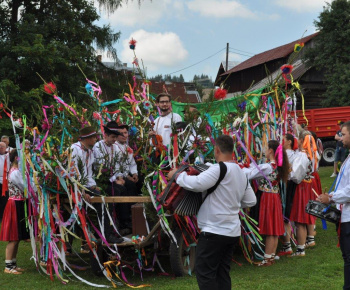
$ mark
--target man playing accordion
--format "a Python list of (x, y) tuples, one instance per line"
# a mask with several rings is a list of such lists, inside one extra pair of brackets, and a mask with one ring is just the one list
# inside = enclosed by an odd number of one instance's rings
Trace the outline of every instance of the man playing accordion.
[[(201, 231), (198, 241), (196, 252), (196, 275), (198, 284), (200, 289), (231, 289), (231, 280), (229, 275), (234, 246), (238, 241), (241, 234), (240, 221), (238, 213), (241, 208), (254, 206), (256, 202), (256, 197), (244, 173), (237, 164), (232, 161), (233, 145), (233, 139), (229, 136), (223, 135), (216, 138), (214, 152), (217, 163), (213, 165), (207, 170), (196, 176), (191, 176), (183, 172), (176, 176), (176, 183), (182, 187), (188, 190), (206, 195), (206, 191), (214, 186), (217, 182), (221, 173), (222, 168), (226, 167), (227, 171), (224, 177), (213, 192), (205, 198), (203, 203), (198, 213), (198, 225)], [(177, 169), (173, 169), (167, 177), (171, 178)]]

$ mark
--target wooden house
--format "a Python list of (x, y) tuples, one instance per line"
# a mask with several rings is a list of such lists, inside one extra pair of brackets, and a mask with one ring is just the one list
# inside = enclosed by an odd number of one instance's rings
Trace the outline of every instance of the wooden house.
[[(280, 69), (284, 64), (291, 63), (293, 67), (292, 75), (294, 80), (298, 80), (302, 88), (302, 92), (305, 99), (305, 109), (321, 108), (321, 103), (320, 99), (326, 89), (324, 82), (325, 81), (323, 72), (319, 71), (312, 67), (307, 66), (302, 60), (302, 56), (307, 49), (315, 45), (315, 39), (318, 33), (313, 34), (289, 43), (258, 54), (250, 58), (227, 71), (223, 72), (221, 63), (215, 83), (216, 86), (220, 86), (225, 80), (224, 86), (228, 91), (228, 97), (239, 95), (264, 86), (272, 79), (280, 73)], [(304, 43), (304, 47), (299, 54), (294, 53), (294, 47), (296, 43)], [(299, 94), (298, 97), (297, 108), (301, 109), (301, 99)]]

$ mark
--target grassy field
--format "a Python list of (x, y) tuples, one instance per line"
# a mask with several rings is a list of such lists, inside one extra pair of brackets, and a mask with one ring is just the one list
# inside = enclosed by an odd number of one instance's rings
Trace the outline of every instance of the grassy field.
[[(233, 289), (330, 289), (341, 289), (343, 284), (343, 264), (340, 249), (336, 247), (337, 243), (337, 238), (334, 225), (328, 222), (328, 230), (323, 230), (319, 219), (317, 222), (317, 234), (315, 238), (317, 244), (314, 248), (306, 250), (306, 256), (293, 258), (283, 257), (272, 266), (264, 268), (259, 268), (246, 262), (241, 254), (235, 258), (240, 265), (233, 263), (231, 271)], [(94, 289), (80, 282), (71, 275), (65, 277), (71, 281), (65, 285), (56, 279), (52, 282), (49, 277), (37, 271), (33, 262), (30, 261), (31, 255), (31, 249), (29, 243), (21, 242), (18, 257), (19, 265), (28, 269), (23, 275), (18, 276), (5, 274), (0, 270), (0, 289)], [(151, 284), (151, 289), (198, 289), (195, 276), (189, 276), (181, 278), (175, 278), (171, 276), (159, 276), (158, 267), (155, 272), (144, 272), (144, 281), (142, 282), (139, 274), (134, 274), (129, 270), (125, 270), (125, 274), (129, 280), (137, 285), (144, 284)], [(105, 278), (101, 277), (96, 277), (92, 274), (90, 269), (83, 271), (76, 271), (77, 274), (87, 280), (94, 283), (111, 286)], [(323, 188), (330, 187), (334, 179), (329, 177), (332, 172), (332, 168), (320, 168), (320, 175)], [(4, 259), (5, 249), (6, 243), (0, 242), (0, 264)], [(169, 271), (169, 266), (168, 257), (163, 257), (162, 262), (162, 266)], [(73, 263), (84, 265), (83, 262), (75, 259)], [(88, 261), (88, 255), (81, 256), (87, 261)], [(124, 285), (117, 288), (126, 288)]]

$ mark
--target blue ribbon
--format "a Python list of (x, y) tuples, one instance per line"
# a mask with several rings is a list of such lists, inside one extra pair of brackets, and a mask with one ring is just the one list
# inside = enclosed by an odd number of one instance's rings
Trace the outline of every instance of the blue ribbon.
[(123, 100), (121, 99), (116, 99), (116, 100), (105, 102), (100, 105), (100, 107), (106, 106), (112, 104), (118, 103), (119, 102)]

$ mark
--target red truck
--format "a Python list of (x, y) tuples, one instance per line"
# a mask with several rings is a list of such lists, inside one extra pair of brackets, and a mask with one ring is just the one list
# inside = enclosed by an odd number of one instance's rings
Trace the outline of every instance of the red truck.
[[(333, 165), (335, 152), (336, 144), (334, 137), (339, 128), (338, 121), (346, 121), (350, 120), (350, 105), (345, 107), (337, 107), (305, 110), (305, 116), (308, 120), (308, 130), (316, 132), (318, 138), (322, 140), (324, 150), (322, 156), (320, 164), (324, 166), (329, 166)], [(306, 120), (304, 119), (303, 114), (301, 110), (297, 111), (298, 121), (299, 124), (306, 124)]]

